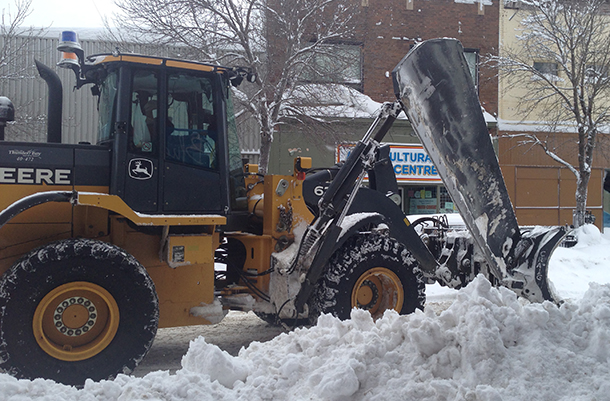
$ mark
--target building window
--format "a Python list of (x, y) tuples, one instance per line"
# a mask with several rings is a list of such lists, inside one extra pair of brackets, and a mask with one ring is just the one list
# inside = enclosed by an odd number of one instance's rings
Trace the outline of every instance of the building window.
[(443, 186), (439, 188), (439, 213), (456, 213), (457, 209), (455, 205), (446, 188)]
[(556, 63), (546, 62), (534, 62), (533, 67), (536, 70), (542, 74), (546, 76), (553, 76), (557, 77), (558, 75), (558, 66)]
[(475, 87), (478, 88), (478, 50), (468, 50), (464, 49), (464, 55), (468, 65), (470, 73), (474, 83)]
[(438, 212), (437, 186), (410, 186), (407, 191), (404, 208), (407, 213), (411, 215), (428, 214), (434, 214)]
[(521, 6), (521, 1), (519, 0), (505, 0), (504, 3), (504, 8), (507, 9), (519, 9)]
[(305, 56), (304, 68), (302, 76), (302, 81), (308, 83), (334, 83), (341, 84), (353, 87), (358, 90), (362, 91), (362, 65), (361, 46), (358, 44), (348, 44), (341, 43), (337, 44), (327, 44), (319, 47), (316, 52)]

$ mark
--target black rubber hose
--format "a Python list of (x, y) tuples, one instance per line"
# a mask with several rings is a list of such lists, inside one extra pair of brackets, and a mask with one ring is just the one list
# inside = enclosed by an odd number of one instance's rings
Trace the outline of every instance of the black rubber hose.
[(51, 191), (49, 192), (43, 192), (34, 194), (23, 198), (15, 202), (0, 213), (0, 228), (17, 215), (28, 209), (41, 204), (51, 202), (70, 202), (73, 198), (73, 192), (63, 191)]

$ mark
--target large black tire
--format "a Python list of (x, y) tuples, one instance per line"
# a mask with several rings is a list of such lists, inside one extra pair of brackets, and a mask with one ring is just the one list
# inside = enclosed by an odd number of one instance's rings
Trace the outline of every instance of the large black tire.
[(368, 310), (375, 319), (381, 317), (386, 310), (392, 309), (401, 314), (407, 314), (423, 308), (425, 301), (425, 286), (422, 274), (417, 262), (404, 246), (392, 238), (376, 233), (356, 235), (348, 240), (331, 258), (324, 274), (320, 279), (312, 301), (312, 306), (315, 313), (330, 313), (341, 319), (348, 319), (354, 307)]
[(153, 282), (142, 265), (132, 256), (114, 245), (87, 239), (69, 239), (46, 245), (29, 253), (4, 274), (0, 280), (0, 368), (19, 378), (45, 378), (72, 385), (82, 385), (86, 379), (101, 380), (132, 371), (151, 346), (158, 327), (158, 300)]

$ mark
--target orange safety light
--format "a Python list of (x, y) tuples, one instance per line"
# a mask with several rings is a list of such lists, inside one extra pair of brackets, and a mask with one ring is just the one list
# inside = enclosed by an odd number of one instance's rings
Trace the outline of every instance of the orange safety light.
[(57, 65), (60, 67), (65, 68), (72, 68), (75, 66), (79, 66), (79, 63), (78, 58), (76, 54), (71, 52), (62, 52), (61, 58)]

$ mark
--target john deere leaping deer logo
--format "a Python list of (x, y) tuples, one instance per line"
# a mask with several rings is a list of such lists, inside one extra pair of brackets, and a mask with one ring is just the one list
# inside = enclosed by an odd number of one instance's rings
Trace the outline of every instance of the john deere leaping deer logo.
[(129, 167), (129, 176), (134, 179), (141, 180), (146, 180), (152, 178), (154, 166), (152, 161), (147, 159), (138, 158), (130, 160)]

